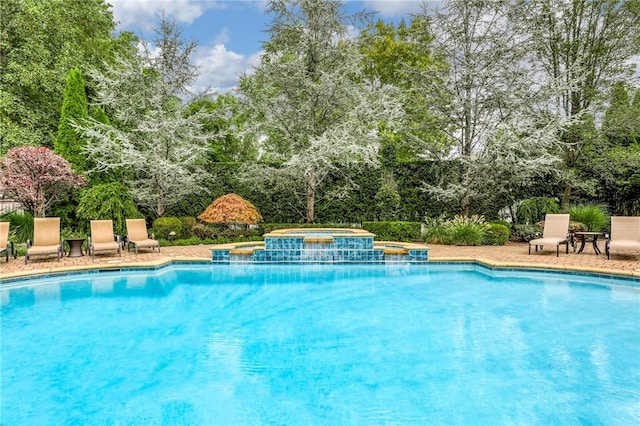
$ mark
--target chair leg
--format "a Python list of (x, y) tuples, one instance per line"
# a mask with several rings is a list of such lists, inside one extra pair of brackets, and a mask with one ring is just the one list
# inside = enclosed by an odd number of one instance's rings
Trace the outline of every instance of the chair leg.
[(528, 249), (528, 253), (530, 256), (531, 252), (531, 245), (529, 242)]

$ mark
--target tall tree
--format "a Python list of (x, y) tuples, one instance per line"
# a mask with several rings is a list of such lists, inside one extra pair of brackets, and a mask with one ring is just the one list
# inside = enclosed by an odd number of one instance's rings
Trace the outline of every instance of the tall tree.
[(507, 123), (515, 123), (514, 118), (521, 117), (529, 84), (524, 59), (526, 53), (518, 21), (510, 18), (515, 13), (513, 2), (505, 1), (461, 0), (447, 0), (443, 10), (437, 11), (431, 19), (425, 7), (421, 15), (423, 19), (432, 21), (430, 27), (423, 27), (435, 35), (434, 44), (435, 55), (442, 57), (448, 66), (434, 66), (426, 70), (415, 68), (413, 73), (425, 97), (432, 100), (434, 111), (440, 122), (440, 127), (454, 146), (453, 157), (459, 158), (463, 167), (462, 182), (447, 182), (444, 188), (432, 188), (438, 195), (458, 204), (463, 215), (468, 214), (473, 197), (479, 195), (466, 181), (472, 181), (475, 168), (470, 165), (484, 153), (488, 139), (494, 138), (499, 128)]
[(71, 168), (69, 162), (46, 147), (30, 147), (25, 147), (12, 148), (0, 162), (0, 185), (29, 211), (38, 217), (44, 217), (48, 208), (65, 197), (71, 189), (79, 187), (85, 184), (84, 178), (76, 174)]
[(91, 119), (78, 127), (91, 141), (85, 148), (92, 166), (91, 173), (124, 169), (124, 178), (133, 190), (136, 201), (158, 216), (162, 216), (167, 207), (182, 200), (186, 195), (206, 190), (201, 184), (207, 172), (201, 167), (209, 136), (202, 126), (207, 114), (202, 110), (187, 114), (187, 106), (181, 98), (191, 96), (189, 86), (197, 76), (197, 70), (189, 60), (196, 43), (188, 43), (182, 39), (181, 32), (173, 22), (168, 21), (162, 16), (159, 21), (154, 42), (157, 54), (144, 42), (141, 55), (134, 58), (119, 57), (116, 65), (107, 65), (105, 72), (93, 71), (92, 75), (97, 84), (96, 103), (109, 113), (112, 122), (106, 123)]
[[(570, 118), (579, 118), (583, 111), (588, 109), (604, 94), (608, 93), (608, 87), (615, 81), (630, 77), (634, 67), (628, 61), (640, 53), (640, 0), (520, 0), (530, 8), (527, 19), (522, 19), (530, 36), (534, 64), (539, 64), (540, 75), (552, 81), (563, 82), (564, 90), (554, 93), (552, 108)], [(563, 162), (566, 173), (561, 207), (567, 209), (570, 200), (573, 183), (572, 170), (584, 154), (584, 143), (580, 135), (568, 131), (563, 134)]]
[[(609, 102), (609, 106), (605, 113), (602, 125), (602, 129), (609, 142), (615, 145), (627, 146), (635, 142), (640, 142), (640, 110), (634, 111), (634, 106), (629, 92), (630, 86), (622, 82), (616, 82), (612, 88)], [(636, 93), (636, 98), (640, 98)]]
[(443, 151), (449, 152), (450, 145), (438, 127), (432, 109), (433, 100), (429, 98), (429, 94), (422, 91), (416, 81), (415, 74), (438, 68), (446, 70), (446, 63), (433, 53), (433, 35), (429, 26), (429, 17), (422, 15), (412, 17), (408, 26), (403, 19), (398, 25), (379, 20), (361, 33), (359, 39), (361, 52), (365, 55), (365, 75), (370, 79), (379, 81), (382, 85), (392, 85), (398, 87), (403, 95), (403, 102), (405, 113), (403, 124), (395, 134), (386, 134), (389, 141), (396, 145), (396, 154), (401, 162), (415, 160), (417, 156), (440, 156)]
[(128, 33), (113, 38), (115, 25), (110, 7), (104, 0), (69, 1), (65, 0), (1, 0), (0, 5), (0, 109), (0, 154), (14, 146), (29, 145), (41, 145), (52, 147), (57, 133), (65, 80), (70, 69), (79, 68), (85, 71), (91, 66), (101, 67), (102, 62), (112, 60), (114, 51), (133, 52), (132, 35)]
[(72, 125), (72, 123), (81, 123), (88, 118), (88, 109), (84, 82), (80, 69), (74, 68), (68, 73), (64, 94), (57, 136), (54, 145), (54, 151), (69, 161), (74, 169), (79, 172), (84, 172), (87, 166), (86, 159), (86, 155), (83, 151), (84, 144), (78, 132)]
[(382, 125), (392, 129), (394, 120), (400, 117), (402, 113), (395, 89), (364, 79), (363, 58), (355, 42), (348, 37), (349, 25), (362, 25), (363, 15), (345, 16), (341, 2), (333, 0), (272, 0), (266, 10), (275, 17), (267, 31), (270, 38), (265, 44), (262, 62), (253, 75), (246, 75), (241, 79), (240, 92), (246, 99), (246, 106), (256, 118), (247, 133), (262, 141), (263, 158), (281, 162), (278, 168), (263, 167), (258, 175), (256, 169), (244, 175), (272, 183), (275, 175), (286, 177), (286, 187), (297, 189), (295, 196), (304, 206), (304, 220), (314, 222), (317, 194), (330, 175), (344, 176), (343, 171), (349, 167), (376, 167), (380, 133), (378, 129)]

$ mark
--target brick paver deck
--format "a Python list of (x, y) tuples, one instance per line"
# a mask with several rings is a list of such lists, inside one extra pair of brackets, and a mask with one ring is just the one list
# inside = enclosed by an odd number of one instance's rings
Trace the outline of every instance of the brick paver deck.
[[(632, 252), (616, 254), (608, 261), (605, 254), (596, 255), (589, 244), (582, 253), (578, 254), (570, 250), (568, 255), (563, 252), (557, 258), (555, 250), (546, 250), (528, 255), (528, 245), (524, 243), (510, 243), (504, 246), (462, 247), (458, 246), (430, 245), (429, 256), (432, 261), (474, 260), (499, 266), (515, 266), (575, 270), (636, 276), (640, 278), (640, 253)], [(179, 247), (162, 247), (160, 252), (142, 251), (137, 255), (132, 252), (124, 251), (121, 258), (115, 254), (98, 254), (93, 262), (90, 256), (77, 258), (64, 258), (59, 262), (54, 258), (35, 258), (25, 265), (23, 256), (16, 259), (11, 258), (6, 264), (3, 257), (0, 261), (0, 279), (24, 275), (94, 268), (160, 265), (173, 260), (200, 260), (207, 261), (211, 259), (211, 249), (214, 245), (199, 245)]]

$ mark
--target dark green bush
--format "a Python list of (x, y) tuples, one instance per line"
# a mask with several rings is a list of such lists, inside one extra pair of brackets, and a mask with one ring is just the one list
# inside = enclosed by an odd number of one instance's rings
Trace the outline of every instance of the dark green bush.
[(122, 235), (126, 235), (125, 219), (138, 218), (142, 217), (139, 212), (134, 202), (128, 187), (120, 183), (116, 183), (102, 184), (92, 187), (83, 192), (77, 210), (76, 214), (78, 218), (84, 221), (84, 224), (78, 224), (77, 227), (81, 229), (89, 229), (88, 225), (89, 221), (94, 219), (109, 220), (113, 220), (114, 228), (114, 233)]
[(554, 199), (547, 197), (532, 197), (521, 201), (517, 207), (516, 214), (518, 224), (533, 224), (544, 220), (545, 214), (550, 213), (559, 213), (560, 209), (558, 204)]
[(215, 234), (215, 230), (210, 226), (206, 224), (198, 223), (192, 227), (193, 236), (200, 239), (210, 239), (214, 238)]
[(9, 239), (17, 243), (25, 243), (33, 238), (33, 216), (27, 212), (22, 213), (18, 212), (11, 212), (2, 216), (2, 220), (10, 222), (10, 230)]
[(588, 231), (595, 232), (599, 232), (604, 230), (608, 227), (609, 221), (609, 216), (605, 207), (601, 205), (578, 205), (570, 207), (569, 211), (571, 220), (582, 223), (582, 224), (586, 225)]
[(527, 242), (542, 236), (542, 227), (537, 223), (532, 224), (518, 224), (514, 225), (513, 230), (513, 236), (518, 240)]
[(185, 239), (190, 238), (194, 236), (193, 227), (197, 225), (197, 220), (193, 217), (186, 216), (184, 217), (180, 217), (180, 219), (182, 226), (180, 238)]
[(494, 223), (490, 223), (489, 228), (485, 230), (483, 241), (484, 245), (504, 245), (509, 239), (510, 235), (509, 228), (502, 224)]
[[(180, 238), (182, 227), (182, 223), (180, 219), (175, 217), (161, 217), (154, 220), (153, 225), (153, 232), (156, 238), (161, 239), (173, 239)], [(173, 232), (173, 235), (170, 234)]]
[(421, 239), (421, 228), (422, 224), (419, 222), (401, 222), (363, 222), (363, 229), (364, 229), (376, 235), (375, 239), (379, 241), (415, 241)]

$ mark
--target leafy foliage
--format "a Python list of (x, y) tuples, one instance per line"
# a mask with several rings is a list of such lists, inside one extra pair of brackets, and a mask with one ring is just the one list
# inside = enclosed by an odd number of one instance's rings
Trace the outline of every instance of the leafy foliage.
[(376, 235), (376, 240), (397, 241), (415, 241), (421, 239), (421, 228), (422, 224), (419, 222), (363, 222), (362, 228)]
[(509, 240), (510, 234), (509, 227), (504, 225), (495, 223), (491, 223), (484, 233), (483, 240), (483, 244), (488, 245), (504, 245)]
[(248, 201), (237, 195), (232, 193), (220, 197), (213, 202), (198, 218), (204, 222), (229, 225), (236, 224), (255, 224), (262, 220), (261, 216), (254, 205)]
[(100, 184), (86, 190), (81, 197), (77, 210), (77, 215), (79, 219), (84, 221), (84, 229), (88, 229), (89, 220), (109, 219), (113, 221), (116, 234), (126, 235), (126, 218), (141, 218), (129, 189), (124, 184), (115, 182), (116, 183)]
[(39, 217), (43, 217), (50, 206), (65, 197), (70, 189), (85, 185), (85, 179), (74, 172), (66, 160), (46, 147), (19, 147), (10, 149), (6, 156), (0, 162), (0, 186), (17, 200), (30, 212)]
[(167, 239), (171, 240), (181, 236), (182, 226), (182, 222), (179, 218), (171, 217), (163, 217), (153, 220), (153, 232), (157, 238), (162, 239)]
[(33, 240), (33, 228), (34, 224), (33, 215), (27, 211), (23, 213), (15, 211), (5, 214), (2, 218), (3, 221), (10, 222), (11, 240), (17, 243), (25, 243), (29, 240)]
[(246, 169), (243, 178), (268, 191), (274, 186), (264, 185), (265, 181), (289, 188), (292, 199), (305, 206), (305, 221), (315, 222), (315, 204), (324, 184), (332, 177), (338, 175), (345, 179), (343, 185), (326, 195), (335, 198), (344, 197), (353, 186), (344, 170), (376, 166), (379, 134), (376, 130), (382, 124), (393, 129), (394, 121), (403, 114), (395, 88), (371, 83), (363, 79), (363, 58), (356, 43), (348, 37), (348, 25), (358, 23), (360, 16), (348, 17), (342, 14), (342, 3), (334, 0), (274, 0), (269, 3), (268, 12), (274, 15), (273, 24), (267, 29), (270, 39), (264, 46), (262, 62), (252, 75), (244, 75), (239, 88), (253, 125), (245, 130), (246, 137), (263, 138), (264, 159), (279, 163), (278, 167), (263, 165)]
[(72, 122), (80, 123), (88, 118), (88, 109), (84, 83), (80, 69), (75, 68), (70, 70), (67, 78), (57, 136), (54, 145), (54, 151), (70, 162), (73, 169), (79, 172), (86, 171), (87, 166), (86, 161), (86, 155), (83, 151), (84, 142), (80, 137), (77, 130), (71, 126)]
[(599, 232), (604, 230), (608, 227), (609, 217), (607, 210), (601, 205), (577, 205), (570, 207), (569, 212), (571, 220), (579, 222), (585, 225), (588, 231), (595, 232)]
[(559, 213), (560, 209), (558, 204), (554, 199), (547, 197), (531, 197), (520, 202), (517, 207), (516, 214), (517, 224), (533, 224), (542, 221), (547, 213)]
[(0, 11), (0, 83), (2, 87), (0, 94), (0, 154), (13, 147), (28, 145), (42, 145), (52, 148), (58, 129), (65, 80), (70, 69), (77, 67), (85, 71), (92, 66), (101, 68), (103, 63), (111, 61), (115, 52), (129, 53), (135, 49), (132, 42), (136, 39), (129, 32), (114, 36), (115, 23), (109, 5), (103, 0), (68, 1), (64, 0), (2, 0)]
[(189, 86), (197, 75), (197, 70), (188, 60), (196, 44), (184, 42), (175, 24), (161, 19), (155, 44), (159, 51), (158, 55), (144, 42), (142, 56), (133, 58), (117, 57), (115, 65), (107, 65), (104, 72), (93, 70), (90, 74), (97, 84), (96, 102), (104, 109), (110, 111), (111, 125), (92, 119), (78, 127), (91, 142), (86, 145), (89, 158), (93, 165), (91, 172), (95, 174), (123, 169), (123, 179), (132, 188), (136, 202), (161, 217), (167, 208), (192, 193), (207, 191), (202, 184), (207, 174), (202, 165), (207, 148), (209, 136), (202, 126), (207, 113), (203, 110), (187, 114), (187, 107), (181, 102), (180, 96), (189, 96)]

